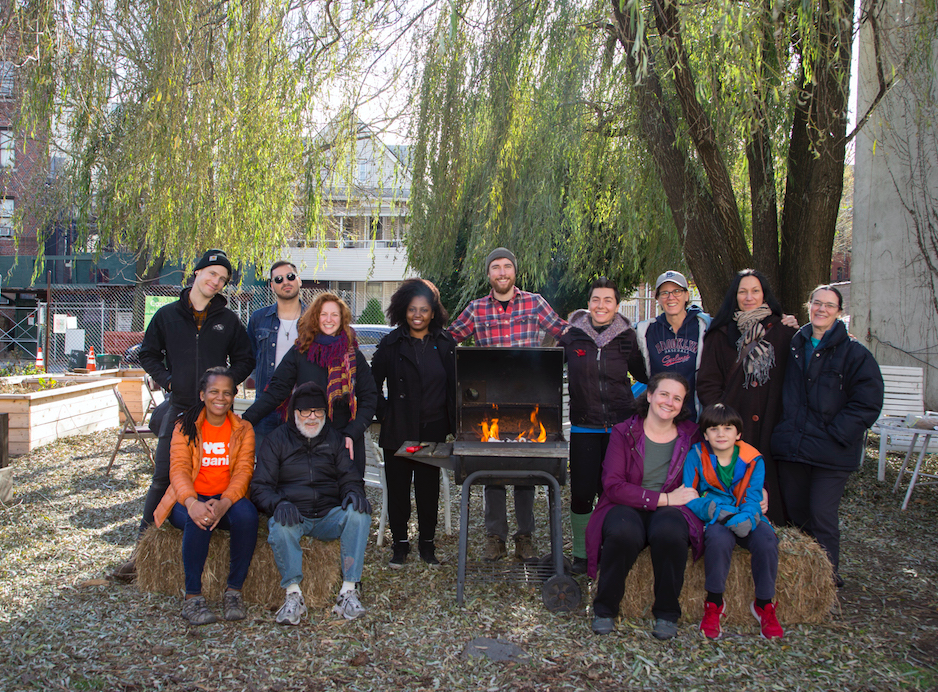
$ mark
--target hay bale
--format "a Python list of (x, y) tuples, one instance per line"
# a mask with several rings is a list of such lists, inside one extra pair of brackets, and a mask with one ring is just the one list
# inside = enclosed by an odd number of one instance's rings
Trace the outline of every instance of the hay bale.
[[(184, 573), (181, 550), (182, 532), (166, 522), (159, 528), (152, 526), (147, 530), (137, 549), (137, 584), (142, 591), (163, 593), (169, 595), (180, 595), (184, 589)], [(332, 604), (341, 581), (339, 547), (339, 541), (323, 542), (305, 536), (301, 541), (303, 548), (303, 580), (300, 584), (307, 606), (321, 608)], [(267, 540), (268, 534), (266, 523), (261, 520), (254, 556), (242, 591), (244, 600), (249, 603), (259, 603), (272, 609), (279, 608), (283, 604), (284, 592), (280, 585), (281, 578)], [(229, 569), (229, 536), (227, 530), (214, 531), (202, 577), (203, 594), (210, 601), (219, 601), (226, 586)]]
[[(792, 528), (776, 528), (779, 538), (779, 567), (776, 585), (777, 615), (782, 624), (814, 624), (830, 621), (831, 609), (837, 598), (832, 567), (822, 547), (812, 538)], [(737, 547), (733, 553), (724, 595), (727, 608), (726, 623), (731, 625), (756, 624), (748, 608), (754, 599), (754, 587), (751, 576), (749, 552)], [(620, 604), (620, 615), (635, 618), (650, 618), (654, 599), (653, 590), (654, 577), (648, 548), (641, 553), (626, 580), (625, 594)], [(682, 621), (699, 622), (703, 615), (703, 605), (706, 595), (704, 562), (702, 558), (695, 563), (689, 553), (681, 599)]]

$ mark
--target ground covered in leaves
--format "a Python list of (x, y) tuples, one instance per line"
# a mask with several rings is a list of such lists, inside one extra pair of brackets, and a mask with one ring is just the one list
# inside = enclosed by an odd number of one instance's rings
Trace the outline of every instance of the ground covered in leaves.
[[(298, 627), (277, 627), (269, 610), (251, 605), (247, 621), (188, 628), (179, 617), (181, 598), (151, 594), (108, 580), (107, 575), (130, 555), (148, 481), (149, 464), (141, 448), (126, 444), (109, 479), (102, 474), (117, 436), (115, 432), (64, 440), (14, 460), (16, 494), (0, 513), (0, 690), (224, 690), (228, 691), (409, 690), (623, 690), (922, 690), (938, 688), (938, 493), (934, 486), (917, 489), (907, 512), (899, 511), (901, 496), (891, 492), (899, 461), (891, 458), (886, 483), (875, 481), (875, 462), (868, 461), (849, 483), (842, 507), (842, 574), (847, 582), (831, 625), (789, 628), (783, 641), (762, 641), (756, 627), (733, 628), (720, 643), (701, 639), (694, 623), (682, 624), (678, 638), (661, 643), (648, 636), (649, 621), (624, 620), (612, 636), (596, 637), (590, 631), (589, 597), (574, 614), (551, 614), (541, 604), (539, 587), (517, 583), (467, 584), (465, 608), (455, 605), (457, 536), (444, 536), (440, 524), (439, 553), (446, 565), (434, 571), (413, 558), (400, 572), (386, 569), (390, 549), (376, 547), (377, 519), (366, 557), (363, 602), (370, 612), (358, 622), (338, 621), (325, 610), (314, 612)], [(500, 662), (461, 656), (468, 642), (478, 637), (499, 638), (522, 647), (530, 657), (522, 661)], [(547, 551), (546, 502), (539, 498), (540, 546)], [(478, 535), (481, 490), (473, 490), (473, 530)]]

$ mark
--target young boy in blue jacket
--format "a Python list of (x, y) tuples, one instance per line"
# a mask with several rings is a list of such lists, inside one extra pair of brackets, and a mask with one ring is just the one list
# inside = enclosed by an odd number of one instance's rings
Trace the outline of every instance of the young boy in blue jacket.
[(778, 567), (778, 539), (770, 523), (762, 515), (760, 504), (763, 496), (764, 462), (758, 450), (741, 440), (742, 419), (735, 410), (723, 404), (715, 404), (705, 407), (698, 422), (705, 441), (694, 446), (685, 459), (683, 478), (684, 486), (697, 489), (699, 496), (686, 505), (705, 525), (704, 541), (705, 581), (707, 595), (700, 631), (706, 638), (719, 639), (722, 635), (721, 619), (725, 616), (724, 591), (733, 549), (737, 544), (749, 551), (756, 598), (749, 608), (760, 625), (763, 638), (782, 638), (783, 632), (775, 613), (776, 605), (773, 601)]

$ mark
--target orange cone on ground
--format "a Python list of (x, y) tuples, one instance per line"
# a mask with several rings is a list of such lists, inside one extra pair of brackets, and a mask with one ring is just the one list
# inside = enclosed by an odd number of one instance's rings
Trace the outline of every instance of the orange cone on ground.
[(35, 361), (35, 366), (38, 368), (44, 368), (44, 356), (42, 346), (38, 345), (37, 353)]
[(96, 370), (96, 365), (94, 349), (92, 345), (89, 350), (87, 357), (87, 370), (90, 372)]

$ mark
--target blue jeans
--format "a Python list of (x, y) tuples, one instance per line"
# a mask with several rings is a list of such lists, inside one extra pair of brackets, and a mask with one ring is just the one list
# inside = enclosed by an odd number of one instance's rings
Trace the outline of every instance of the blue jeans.
[[(228, 530), (230, 534), (230, 565), (227, 585), (230, 589), (241, 590), (249, 568), (256, 545), (258, 525), (258, 513), (252, 502), (246, 498), (242, 498), (232, 505), (219, 522), (217, 528)], [(191, 519), (185, 506), (176, 502), (169, 517), (171, 524), (183, 531), (182, 552), (185, 575), (185, 589), (187, 595), (199, 595), (202, 590), (202, 574), (208, 552), (212, 531), (197, 524)], [(203, 502), (211, 498), (199, 494), (198, 499)], [(213, 497), (220, 499), (220, 495)]]
[(753, 579), (756, 599), (772, 600), (775, 596), (775, 591), (778, 566), (778, 539), (771, 526), (764, 521), (760, 521), (756, 527), (744, 538), (737, 537), (729, 528), (717, 523), (706, 526), (704, 537), (705, 543), (705, 589), (711, 593), (724, 593), (734, 547), (738, 545), (750, 552), (751, 571)]
[(331, 509), (324, 517), (318, 518), (301, 517), (301, 522), (291, 527), (282, 526), (271, 517), (268, 522), (269, 534), (268, 538), (277, 566), (282, 578), (280, 587), (285, 588), (302, 581), (302, 551), (299, 539), (308, 535), (320, 541), (340, 540), (341, 569), (344, 581), (355, 582), (361, 581), (364, 555), (370, 530), (371, 515), (354, 511), (351, 507), (344, 509), (338, 506)]
[(275, 430), (282, 424), (279, 413), (275, 411), (264, 418), (254, 426), (255, 440), (255, 456), (259, 452), (266, 436)]

